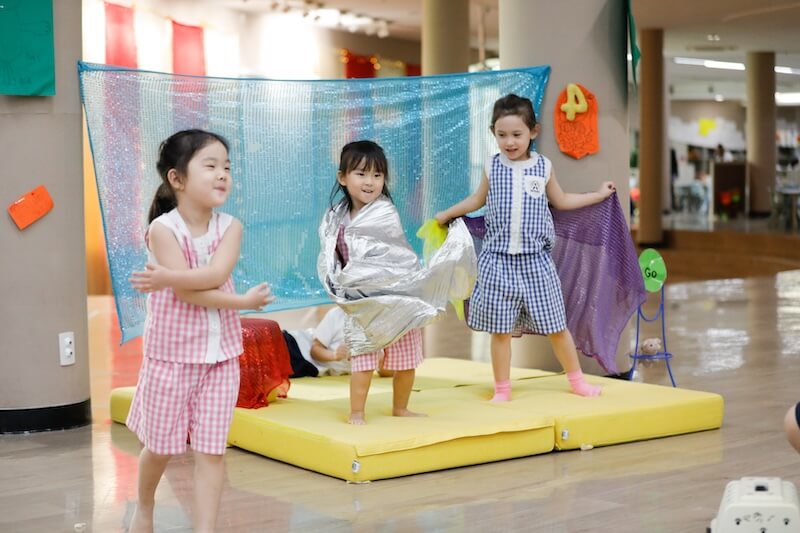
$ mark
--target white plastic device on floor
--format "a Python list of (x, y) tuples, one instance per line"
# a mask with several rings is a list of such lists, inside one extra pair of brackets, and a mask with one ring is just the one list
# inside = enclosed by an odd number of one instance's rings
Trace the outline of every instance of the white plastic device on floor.
[(776, 477), (745, 477), (739, 480), (729, 482), (726, 487), (717, 516), (712, 522), (708, 532), (713, 533), (800, 533), (800, 503), (795, 485)]

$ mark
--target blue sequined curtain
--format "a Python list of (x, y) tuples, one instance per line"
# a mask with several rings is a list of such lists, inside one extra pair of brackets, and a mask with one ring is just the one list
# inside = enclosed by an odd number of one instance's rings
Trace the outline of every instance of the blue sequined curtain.
[(270, 311), (321, 304), (328, 300), (316, 276), (316, 259), (319, 249), (317, 227), (328, 205), (342, 145), (353, 140), (371, 139), (383, 146), (389, 159), (389, 185), (411, 245), (421, 252), (421, 243), (415, 236), (416, 229), (436, 212), (462, 199), (477, 186), (484, 160), (497, 149), (488, 127), (493, 103), (499, 97), (512, 92), (532, 99), (538, 116), (550, 70), (545, 66), (514, 70), (422, 77), (308, 81), (208, 78), (177, 75), (79, 63), (80, 85), (97, 179), (113, 288), (124, 341), (141, 334), (145, 313), (145, 297), (133, 291), (128, 281), (131, 272), (142, 268), (146, 260), (144, 238), (147, 211), (160, 179), (154, 169), (159, 143), (176, 131), (187, 128), (210, 129), (230, 140), (234, 190), (222, 210), (240, 219), (245, 227), (240, 260), (233, 274), (239, 292), (261, 281), (269, 282), (277, 298)]

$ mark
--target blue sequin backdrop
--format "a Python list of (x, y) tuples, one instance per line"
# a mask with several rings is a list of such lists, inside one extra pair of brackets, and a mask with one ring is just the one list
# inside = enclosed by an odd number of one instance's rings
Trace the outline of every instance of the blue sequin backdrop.
[(86, 117), (102, 213), (110, 270), (123, 342), (141, 334), (145, 316), (145, 297), (132, 290), (128, 280), (132, 271), (142, 269), (146, 261), (144, 237), (148, 209), (160, 180), (155, 169), (159, 143), (178, 130), (201, 127), (221, 134), (230, 141), (234, 189), (222, 210), (240, 219), (245, 227), (240, 259), (232, 275), (240, 292), (263, 280), (269, 282), (277, 299), (269, 310), (296, 308), (329, 302), (316, 274), (316, 260), (319, 250), (317, 227), (328, 206), (342, 146), (352, 140), (371, 139), (383, 146), (389, 160), (389, 187), (400, 214), (410, 243), (420, 252), (422, 243), (415, 236), (416, 228), (438, 211), (462, 199), (477, 186), (485, 158), (498, 150), (488, 128), (494, 101), (508, 92), (531, 98), (538, 115), (550, 71), (547, 66), (493, 72), (402, 78), (302, 81), (194, 77), (79, 63), (80, 90)]

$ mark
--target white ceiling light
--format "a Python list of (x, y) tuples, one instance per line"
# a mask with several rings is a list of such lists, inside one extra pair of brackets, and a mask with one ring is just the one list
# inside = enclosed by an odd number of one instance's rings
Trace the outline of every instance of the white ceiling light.
[(776, 66), (774, 70), (775, 70), (776, 73), (783, 74), (796, 75), (800, 75), (800, 69), (790, 67)]
[(775, 98), (776, 104), (781, 105), (800, 105), (800, 92), (794, 92), (792, 93), (775, 93)]
[(734, 62), (729, 62), (710, 60), (703, 61), (706, 68), (716, 69), (731, 70), (735, 70), (744, 71), (746, 66), (742, 63)]
[(705, 60), (696, 58), (674, 57), (673, 59), (674, 63), (684, 65), (700, 66), (704, 66)]
[(714, 69), (732, 70), (745, 71), (745, 64), (737, 62), (728, 62), (712, 60), (706, 60), (697, 58), (675, 57), (674, 59), (674, 63), (683, 65), (700, 66), (707, 68)]
[[(675, 57), (673, 60), (675, 64), (695, 66), (701, 66), (706, 68), (715, 69), (732, 70), (742, 71), (746, 70), (745, 64), (738, 62), (730, 62), (683, 57)], [(800, 75), (800, 69), (782, 66), (775, 66), (774, 71), (779, 74), (796, 75)]]

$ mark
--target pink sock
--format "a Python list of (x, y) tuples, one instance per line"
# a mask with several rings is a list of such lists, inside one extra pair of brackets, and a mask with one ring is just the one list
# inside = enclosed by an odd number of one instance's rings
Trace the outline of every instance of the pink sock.
[(495, 381), (495, 392), (491, 402), (506, 402), (511, 400), (511, 380), (504, 380), (502, 381)]
[(584, 379), (582, 371), (580, 369), (576, 371), (567, 373), (567, 377), (573, 392), (578, 395), (588, 397), (599, 396), (602, 390), (601, 387), (589, 384)]

